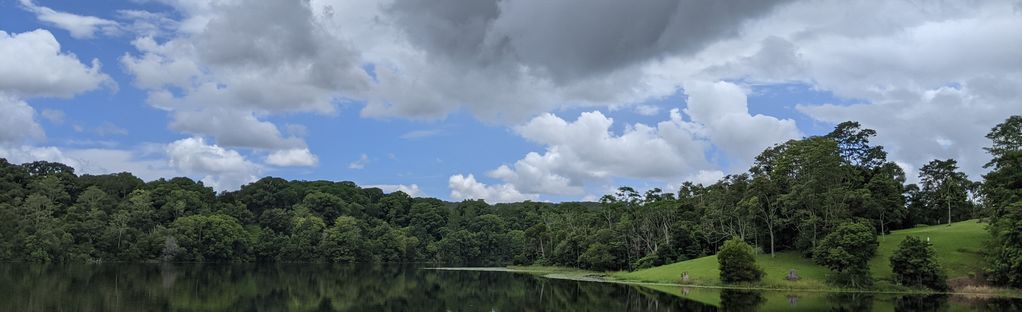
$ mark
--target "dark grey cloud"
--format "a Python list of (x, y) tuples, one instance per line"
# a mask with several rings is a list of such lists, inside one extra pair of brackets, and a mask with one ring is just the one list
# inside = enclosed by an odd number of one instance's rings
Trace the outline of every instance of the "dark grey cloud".
[(386, 12), (393, 15), (406, 32), (410, 33), (409, 40), (427, 51), (432, 52), (438, 57), (448, 57), (453, 59), (483, 61), (485, 51), (494, 49), (485, 46), (488, 29), (494, 20), (499, 17), (499, 10), (497, 1), (486, 0), (482, 1), (447, 0), (403, 0), (393, 2)]
[(733, 1), (663, 0), (641, 1), (593, 0), (559, 1), (397, 0), (389, 8), (399, 26), (407, 32), (411, 41), (435, 57), (449, 58), (458, 62), (470, 62), (477, 66), (524, 65), (535, 71), (541, 71), (554, 81), (565, 82), (605, 73), (663, 56), (693, 53), (718, 40), (736, 35), (745, 21), (763, 16), (784, 0), (764, 1), (753, 0)]
[(215, 8), (222, 14), (214, 15), (205, 28), (194, 40), (196, 50), (204, 64), (239, 70), (261, 69), (265, 74), (301, 79), (303, 84), (333, 92), (337, 91), (347, 94), (355, 94), (368, 87), (368, 77), (360, 68), (358, 53), (337, 38), (329, 36), (315, 18), (307, 1), (242, 1)]

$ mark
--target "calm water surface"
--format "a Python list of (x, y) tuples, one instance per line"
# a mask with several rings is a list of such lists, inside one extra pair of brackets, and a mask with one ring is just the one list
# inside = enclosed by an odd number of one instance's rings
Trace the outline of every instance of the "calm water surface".
[(234, 264), (230, 265), (164, 264), (32, 265), (27, 264), (0, 264), (0, 311), (719, 311), (797, 310), (810, 311), (1022, 311), (1022, 301), (1010, 299), (986, 299), (937, 296), (910, 296), (776, 292), (760, 292), (674, 287), (652, 288), (603, 283), (557, 280), (516, 273), (428, 270), (413, 266), (355, 266), (320, 264)]

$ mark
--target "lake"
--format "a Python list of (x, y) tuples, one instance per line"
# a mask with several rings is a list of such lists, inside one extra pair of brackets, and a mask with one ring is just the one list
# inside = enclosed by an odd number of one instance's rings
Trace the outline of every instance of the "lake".
[(940, 296), (906, 296), (871, 294), (838, 294), (834, 293), (724, 290), (671, 286), (646, 287), (606, 283), (550, 279), (520, 273), (428, 270), (420, 266), (376, 265), (288, 264), (87, 264), (71, 265), (0, 264), (0, 311), (718, 311), (794, 310), (867, 311), (1022, 311), (1022, 300), (967, 298)]

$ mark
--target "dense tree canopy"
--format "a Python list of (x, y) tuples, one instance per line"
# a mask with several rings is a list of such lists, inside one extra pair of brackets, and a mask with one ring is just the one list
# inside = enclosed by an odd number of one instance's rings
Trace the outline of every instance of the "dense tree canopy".
[(490, 205), (480, 201), (449, 203), (434, 199), (414, 198), (400, 192), (386, 194), (375, 188), (361, 188), (351, 182), (295, 181), (266, 177), (234, 191), (217, 194), (199, 182), (184, 178), (144, 182), (129, 173), (75, 176), (73, 168), (58, 163), (40, 162), (16, 165), (0, 161), (3, 208), (6, 238), (0, 245), (3, 260), (62, 261), (135, 261), (157, 259), (189, 261), (431, 261), (462, 264), (530, 263), (572, 266), (602, 270), (637, 269), (714, 254), (725, 240), (735, 237), (769, 252), (794, 248), (810, 254), (817, 241), (849, 217), (866, 218), (882, 229), (905, 225), (904, 172), (886, 160), (883, 149), (868, 142), (875, 132), (850, 121), (841, 124), (829, 135), (790, 141), (762, 152), (748, 173), (733, 175), (711, 185), (684, 184), (677, 193), (655, 189), (642, 193), (626, 186), (596, 203), (522, 203)]
[(875, 236), (895, 229), (947, 221), (949, 208), (952, 221), (989, 216), (998, 247), (991, 261), (997, 264), (991, 271), (1004, 282), (1018, 285), (1022, 261), (1017, 247), (1022, 194), (1022, 117), (1015, 116), (991, 130), (990, 169), (981, 188), (960, 172), (954, 160), (935, 160), (920, 170), (921, 185), (905, 185), (906, 172), (889, 160), (883, 147), (870, 143), (876, 132), (852, 121), (839, 124), (831, 133), (786, 142), (764, 149), (747, 172), (733, 174), (709, 185), (685, 183), (675, 190), (621, 188), (597, 202), (487, 204), (478, 200), (450, 202), (361, 187), (351, 182), (295, 181), (266, 177), (230, 192), (217, 193), (201, 183), (184, 177), (145, 182), (129, 173), (78, 176), (70, 166), (48, 162), (13, 164), (0, 158), (0, 261), (241, 261), (430, 262), (467, 265), (532, 264), (569, 266), (599, 270), (633, 270), (714, 254), (733, 237), (766, 254), (792, 249), (842, 272), (860, 267), (870, 258)]

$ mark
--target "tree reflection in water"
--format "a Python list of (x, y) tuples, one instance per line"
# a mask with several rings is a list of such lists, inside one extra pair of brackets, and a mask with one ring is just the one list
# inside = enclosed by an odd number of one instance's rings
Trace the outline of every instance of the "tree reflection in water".
[(434, 311), (713, 311), (715, 307), (665, 294), (624, 285), (546, 279), (529, 275), (498, 272), (444, 271), (418, 269), (411, 266), (353, 266), (322, 264), (175, 264), (32, 265), (28, 264), (0, 264), (0, 311), (50, 311), (65, 310), (88, 311)]
[(628, 285), (550, 279), (523, 274), (500, 272), (446, 271), (423, 269), (412, 266), (381, 265), (365, 266), (322, 264), (111, 264), (74, 265), (0, 264), (0, 311), (390, 311), (718, 311), (796, 310), (807, 311), (829, 310), (834, 311), (941, 311), (962, 309), (989, 311), (1022, 311), (1022, 300), (1001, 298), (949, 298), (945, 296), (901, 296), (860, 293), (829, 293), (765, 292), (747, 290), (682, 287), (657, 290)]

